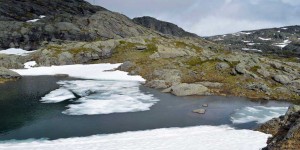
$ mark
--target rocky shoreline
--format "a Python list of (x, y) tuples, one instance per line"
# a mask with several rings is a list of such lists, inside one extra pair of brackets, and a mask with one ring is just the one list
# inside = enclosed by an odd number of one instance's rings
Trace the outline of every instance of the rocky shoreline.
[(294, 106), (290, 106), (286, 114), (285, 115), (278, 118), (275, 118), (267, 122), (260, 126), (257, 130), (271, 135), (273, 136), (269, 138), (267, 142), (268, 146), (263, 149), (266, 150), (280, 150), (284, 149), (293, 150), (299, 149), (300, 145), (300, 106), (296, 105), (292, 105)]

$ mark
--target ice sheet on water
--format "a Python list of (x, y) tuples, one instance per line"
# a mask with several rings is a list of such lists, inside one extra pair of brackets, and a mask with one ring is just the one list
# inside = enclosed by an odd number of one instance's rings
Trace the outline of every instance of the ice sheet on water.
[(55, 90), (46, 95), (47, 96), (42, 97), (41, 101), (44, 103), (56, 103), (64, 101), (70, 99), (76, 98), (73, 93), (66, 89), (62, 88)]
[(54, 103), (60, 102), (62, 101), (75, 98), (75, 96), (71, 93), (74, 93), (82, 98), (77, 99), (75, 104), (71, 104), (66, 107), (69, 108), (62, 113), (72, 115), (89, 115), (102, 114), (119, 113), (132, 112), (145, 111), (150, 110), (150, 107), (154, 105), (158, 100), (152, 96), (154, 95), (142, 93), (139, 89), (139, 82), (125, 81), (110, 81), (88, 80), (75, 80), (71, 81), (61, 81), (57, 83), (62, 87), (53, 91), (42, 98), (41, 102)]
[(262, 123), (267, 122), (267, 121), (285, 114), (288, 108), (289, 107), (270, 107), (258, 106), (254, 106), (252, 107), (246, 107), (236, 110), (234, 114), (231, 115), (231, 121), (236, 124), (238, 124), (252, 122)]

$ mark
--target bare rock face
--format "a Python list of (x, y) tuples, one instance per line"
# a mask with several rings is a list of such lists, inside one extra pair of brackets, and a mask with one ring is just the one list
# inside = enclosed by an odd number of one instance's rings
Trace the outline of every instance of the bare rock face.
[(167, 34), (179, 37), (199, 37), (195, 34), (184, 31), (183, 29), (172, 23), (161, 21), (151, 17), (145, 16), (146, 17), (142, 17), (134, 18), (133, 20), (135, 23), (150, 29), (155, 30), (164, 34)]
[[(154, 32), (134, 23), (131, 19), (121, 14), (109, 11), (99, 6), (94, 6), (83, 0), (70, 0), (66, 1), (56, 0), (47, 0), (43, 1), (33, 0), (11, 0), (7, 1), (1, 1), (0, 10), (0, 49), (15, 48), (21, 48), (27, 50), (35, 50), (41, 47), (41, 46), (44, 41), (51, 42), (57, 42), (66, 40), (71, 41), (89, 41), (113, 39), (120, 38), (138, 36), (149, 34)], [(36, 21), (29, 21), (35, 19)]]
[(269, 138), (267, 144), (268, 144), (266, 148), (263, 149), (268, 150), (281, 150), (285, 149), (289, 150), (300, 149), (300, 106), (294, 105), (290, 106), (286, 114), (285, 115), (278, 118), (275, 118), (267, 122), (259, 127), (258, 130), (265, 133), (274, 135), (272, 136), (274, 137)]

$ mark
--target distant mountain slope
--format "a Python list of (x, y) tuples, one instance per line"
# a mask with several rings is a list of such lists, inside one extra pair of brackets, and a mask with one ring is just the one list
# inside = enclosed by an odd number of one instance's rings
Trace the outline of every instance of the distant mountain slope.
[(147, 16), (143, 16), (145, 17), (138, 17), (133, 19), (134, 22), (138, 24), (147, 28), (149, 28), (155, 30), (164, 34), (173, 35), (173, 36), (182, 37), (198, 37), (197, 35), (186, 31), (176, 25), (172, 23), (167, 22), (155, 19), (155, 18)]
[(27, 50), (34, 50), (39, 48), (44, 41), (49, 42), (60, 42), (61, 40), (76, 41), (86, 41), (103, 40), (136, 36), (155, 34), (157, 33), (134, 23), (131, 19), (121, 14), (109, 11), (99, 6), (94, 6), (82, 0), (0, 0), (0, 49), (15, 48), (21, 48)]
[(220, 35), (205, 38), (211, 40), (218, 43), (227, 45), (233, 49), (249, 51), (255, 51), (262, 52), (268, 54), (277, 54), (281, 56), (296, 56), (300, 57), (300, 26), (290, 26), (278, 28), (262, 29), (260, 30), (244, 31), (232, 34)]

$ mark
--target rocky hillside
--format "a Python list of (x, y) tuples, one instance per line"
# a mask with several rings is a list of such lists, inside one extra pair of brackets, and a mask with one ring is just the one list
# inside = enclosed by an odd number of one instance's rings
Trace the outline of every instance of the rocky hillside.
[(300, 102), (300, 64), (291, 59), (279, 58), (275, 59), (257, 54), (224, 50), (220, 45), (198, 38), (181, 38), (170, 36), (139, 36), (137, 37), (88, 42), (78, 42), (50, 43), (41, 47), (39, 50), (32, 53), (27, 56), (17, 57), (17, 61), (11, 56), (3, 57), (7, 66), (9, 65), (23, 67), (22, 61), (36, 61), (38, 65), (42, 66), (90, 63), (124, 63), (119, 69), (134, 74), (140, 75), (147, 79), (146, 86), (154, 88), (160, 89), (164, 92), (169, 92), (177, 96), (194, 95), (231, 95), (247, 97), (257, 99), (267, 99), (288, 100), (296, 103)]
[(152, 17), (146, 16), (142, 17), (138, 17), (133, 19), (133, 20), (135, 23), (150, 29), (157, 31), (161, 33), (175, 36), (180, 37), (198, 37), (197, 35), (186, 31), (176, 25), (172, 23), (159, 20), (156, 19)]
[(239, 50), (263, 53), (264, 54), (276, 54), (280, 56), (295, 56), (300, 57), (300, 26), (288, 26), (286, 27), (276, 28), (257, 30), (248, 31), (244, 31), (232, 34), (221, 35), (209, 37), (207, 39), (218, 43), (226, 45), (234, 50)]
[(106, 9), (99, 6), (93, 6), (83, 0), (0, 0), (0, 21), (21, 21), (25, 22), (29, 20), (35, 19), (42, 15), (48, 16), (55, 16), (59, 14), (69, 15), (75, 15), (84, 16), (91, 15), (97, 12), (98, 11), (102, 11), (106, 10)]
[(294, 150), (299, 149), (300, 145), (300, 106), (295, 105), (290, 107), (285, 115), (278, 118), (275, 118), (262, 125), (257, 129), (260, 131), (269, 134), (270, 134), (274, 135), (272, 137), (268, 139), (268, 146), (263, 149), (268, 150)]
[(109, 11), (101, 7), (92, 5), (82, 0), (21, 0), (7, 0), (9, 1), (0, 0), (0, 49), (4, 49), (16, 47), (28, 50), (34, 50), (39, 48), (42, 44), (46, 44), (48, 42), (58, 42), (67, 40), (70, 41), (86, 41), (103, 40), (130, 37), (143, 35), (156, 34), (156, 33), (136, 24), (129, 18), (121, 14)]

